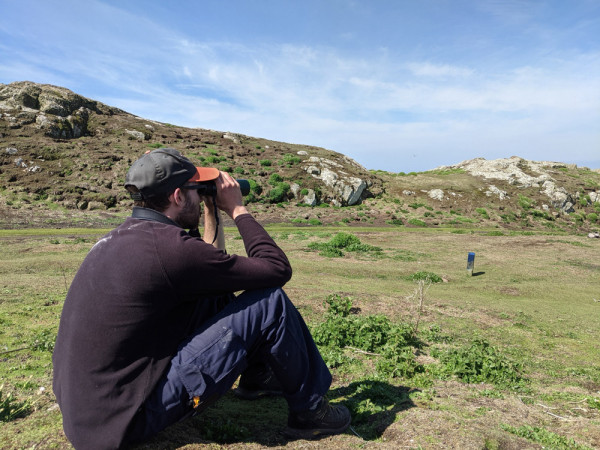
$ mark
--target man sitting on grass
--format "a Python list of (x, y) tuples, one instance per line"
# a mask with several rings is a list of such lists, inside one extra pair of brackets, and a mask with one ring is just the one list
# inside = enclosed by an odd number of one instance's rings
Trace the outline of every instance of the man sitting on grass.
[[(241, 373), (239, 394), (247, 399), (281, 392), (289, 406), (287, 437), (308, 438), (345, 432), (351, 421), (348, 409), (341, 405), (331, 406), (325, 397), (331, 383), (331, 374), (324, 363), (303, 320), (281, 287), (291, 278), (292, 271), (286, 255), (244, 207), (239, 185), (229, 174), (210, 168), (198, 168), (176, 150), (164, 148), (149, 152), (133, 163), (124, 182), (135, 203), (131, 217), (96, 243), (79, 268), (65, 301), (54, 353), (54, 391), (62, 412), (64, 432), (77, 449), (117, 448), (147, 439), (166, 427), (201, 410), (227, 392)], [(217, 210), (223, 211), (235, 222), (245, 246), (247, 257), (226, 254)], [(199, 195), (199, 191), (207, 182), (216, 184), (216, 197)], [(203, 202), (204, 206), (204, 239), (197, 232)], [(235, 298), (233, 292), (245, 291)]]

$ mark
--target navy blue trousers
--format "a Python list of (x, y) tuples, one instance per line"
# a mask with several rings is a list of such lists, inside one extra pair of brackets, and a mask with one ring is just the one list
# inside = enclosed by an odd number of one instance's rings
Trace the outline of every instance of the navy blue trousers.
[(312, 408), (328, 390), (333, 379), (321, 356), (303, 319), (281, 288), (244, 292), (196, 330), (179, 348), (168, 369), (137, 415), (128, 434), (128, 441), (133, 442), (146, 439), (168, 426), (193, 413), (192, 399), (199, 396), (200, 404), (210, 403), (226, 393), (241, 373), (250, 365), (261, 363), (268, 364), (282, 386), (290, 411), (302, 411)]

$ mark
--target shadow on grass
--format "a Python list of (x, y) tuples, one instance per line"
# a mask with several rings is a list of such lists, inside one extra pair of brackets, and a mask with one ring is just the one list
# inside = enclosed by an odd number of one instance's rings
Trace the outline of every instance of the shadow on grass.
[(375, 380), (364, 380), (354, 382), (349, 385), (333, 389), (328, 393), (328, 397), (335, 403), (338, 399), (349, 408), (352, 414), (352, 426), (356, 433), (364, 440), (372, 440), (379, 439), (388, 427), (395, 422), (396, 416), (399, 412), (409, 409), (415, 406), (409, 395), (414, 389), (401, 386), (395, 386), (387, 382)]
[[(147, 443), (137, 446), (136, 449), (174, 449), (190, 445), (197, 445), (213, 443), (224, 444), (241, 443), (256, 444), (267, 447), (284, 446), (290, 441), (281, 434), (287, 424), (288, 405), (283, 398), (264, 398), (252, 401), (242, 400), (229, 393), (214, 405), (199, 415), (168, 428)], [(397, 413), (415, 406), (409, 397), (410, 389), (402, 386), (395, 386), (383, 381), (364, 380), (351, 383), (350, 385), (331, 389), (327, 395), (332, 404), (342, 403), (350, 409), (353, 418), (352, 427), (363, 440), (379, 439), (390, 424), (394, 423)], [(349, 430), (345, 433), (353, 433)]]

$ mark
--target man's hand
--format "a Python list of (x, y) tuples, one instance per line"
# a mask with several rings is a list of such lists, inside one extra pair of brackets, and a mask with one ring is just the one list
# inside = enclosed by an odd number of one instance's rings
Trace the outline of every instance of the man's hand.
[(242, 214), (248, 213), (247, 209), (243, 206), (242, 196), (238, 182), (226, 172), (220, 172), (219, 178), (215, 180), (217, 191), (217, 198), (216, 196), (217, 207), (233, 219)]

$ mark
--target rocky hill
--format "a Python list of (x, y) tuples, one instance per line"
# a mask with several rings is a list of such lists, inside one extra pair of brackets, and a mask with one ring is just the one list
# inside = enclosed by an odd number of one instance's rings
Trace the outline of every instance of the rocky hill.
[(116, 224), (129, 212), (131, 203), (122, 186), (126, 172), (131, 163), (147, 150), (164, 146), (175, 147), (199, 165), (214, 166), (251, 181), (252, 191), (247, 200), (260, 220), (267, 222), (372, 224), (398, 226), (449, 226), (463, 229), (475, 227), (520, 229), (527, 228), (586, 232), (597, 231), (600, 208), (600, 172), (556, 162), (533, 162), (517, 157), (488, 161), (480, 158), (422, 173), (399, 174), (368, 170), (344, 155), (323, 148), (279, 142), (227, 132), (177, 126), (148, 120), (81, 96), (65, 88), (28, 82), (0, 85), (0, 227), (98, 225)]

